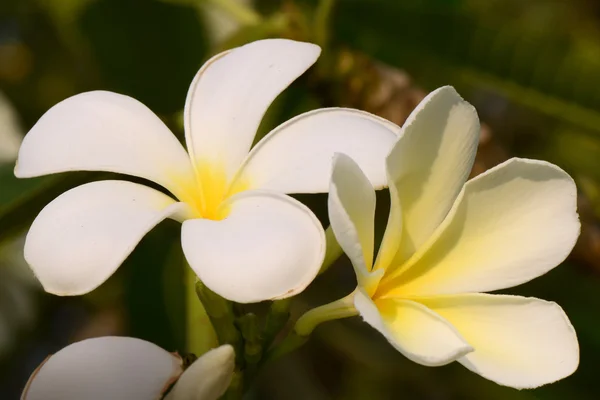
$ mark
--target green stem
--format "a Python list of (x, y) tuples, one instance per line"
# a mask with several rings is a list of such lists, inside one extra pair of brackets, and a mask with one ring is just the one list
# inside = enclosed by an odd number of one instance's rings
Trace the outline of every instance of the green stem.
[(213, 292), (203, 284), (200, 280), (196, 280), (195, 286), (195, 290), (198, 298), (203, 305), (215, 331), (219, 344), (230, 344), (234, 347), (236, 354), (236, 359), (243, 362), (243, 345), (241, 336), (235, 325), (235, 317), (233, 311), (232, 303)]
[(264, 362), (267, 363), (272, 361), (295, 350), (305, 344), (313, 330), (321, 323), (330, 320), (344, 318), (358, 315), (358, 311), (355, 309), (353, 301), (354, 292), (343, 298), (333, 302), (310, 310), (298, 319), (293, 330), (281, 343), (269, 350), (264, 358)]
[(281, 343), (273, 348), (267, 352), (264, 358), (264, 364), (269, 363), (295, 350), (305, 344), (308, 340), (308, 336), (303, 336), (299, 335), (293, 330)]
[(195, 285), (197, 278), (192, 269), (185, 265), (185, 278), (186, 318), (185, 322), (186, 326), (186, 351), (199, 356), (218, 345), (218, 341), (210, 319), (202, 303), (198, 301), (195, 291)]
[(263, 336), (263, 349), (268, 350), (277, 336), (284, 327), (289, 319), (290, 313), (291, 298), (278, 300), (272, 303), (266, 318), (265, 326)]
[(246, 363), (246, 369), (248, 370), (257, 365), (261, 358), (262, 354), (262, 342), (260, 332), (258, 325), (258, 317), (253, 313), (248, 313), (238, 319), (238, 323), (244, 340), (244, 355)]
[(207, 0), (229, 14), (233, 18), (242, 25), (256, 25), (262, 22), (262, 17), (256, 11), (240, 2), (233, 0)]
[(354, 306), (354, 292), (343, 298), (333, 302), (310, 310), (299, 318), (295, 325), (294, 331), (300, 336), (308, 337), (315, 328), (320, 324), (326, 321), (350, 317), (358, 315), (358, 312)]

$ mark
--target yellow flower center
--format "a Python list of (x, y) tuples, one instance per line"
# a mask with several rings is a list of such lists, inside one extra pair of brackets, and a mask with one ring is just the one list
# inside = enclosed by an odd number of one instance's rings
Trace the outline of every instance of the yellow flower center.
[(176, 194), (180, 201), (187, 203), (194, 210), (194, 217), (215, 220), (222, 220), (228, 215), (229, 211), (227, 207), (221, 207), (222, 203), (228, 198), (249, 188), (247, 184), (237, 182), (232, 186), (227, 176), (224, 166), (220, 164), (205, 162), (198, 162), (196, 166), (196, 182), (190, 182), (180, 185), (183, 190)]

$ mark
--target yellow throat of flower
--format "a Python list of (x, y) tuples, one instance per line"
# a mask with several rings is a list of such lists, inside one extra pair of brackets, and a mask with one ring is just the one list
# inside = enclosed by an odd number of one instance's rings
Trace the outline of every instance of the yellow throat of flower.
[(233, 186), (228, 178), (224, 165), (218, 163), (201, 161), (196, 163), (196, 181), (180, 185), (183, 190), (176, 194), (180, 201), (187, 203), (194, 210), (194, 217), (215, 220), (223, 220), (229, 213), (229, 207), (221, 207), (224, 201), (235, 194), (239, 193), (248, 189), (248, 185), (243, 182), (236, 182)]

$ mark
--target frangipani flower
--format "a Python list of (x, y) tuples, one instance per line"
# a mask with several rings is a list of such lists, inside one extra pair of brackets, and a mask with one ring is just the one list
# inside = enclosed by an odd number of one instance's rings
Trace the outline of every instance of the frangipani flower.
[(564, 378), (576, 370), (579, 359), (578, 342), (573, 328), (563, 310), (555, 303), (534, 298), (480, 293), (516, 286), (544, 274), (564, 260), (576, 242), (580, 228), (576, 207), (576, 187), (569, 175), (555, 165), (537, 160), (512, 159), (466, 182), (477, 148), (479, 125), (475, 110), (450, 87), (443, 87), (428, 95), (411, 115), (402, 129), (400, 139), (387, 157), (391, 207), (387, 228), (375, 263), (373, 232), (375, 201), (373, 188), (359, 166), (347, 156), (340, 154), (335, 157), (329, 200), (329, 213), (334, 234), (351, 260), (357, 275), (358, 288), (352, 295), (313, 313), (336, 313), (340, 316), (360, 314), (366, 322), (382, 333), (393, 346), (412, 361), (429, 366), (443, 365), (456, 360), (472, 371), (499, 384), (519, 388), (532, 388)]
[(22, 394), (21, 400), (79, 400), (83, 399), (146, 400), (213, 400), (219, 398), (226, 390), (232, 378), (235, 357), (233, 349), (230, 345), (224, 345), (205, 353), (184, 370), (183, 360), (179, 355), (170, 353), (147, 341), (128, 337), (101, 337), (81, 341), (67, 346), (45, 360), (31, 376)]
[(317, 45), (278, 39), (255, 42), (217, 55), (205, 64), (192, 82), (185, 105), (184, 117), (187, 152), (161, 121), (141, 103), (127, 96), (103, 91), (84, 93), (67, 99), (50, 109), (27, 134), (21, 147), (15, 173), (19, 177), (31, 177), (66, 171), (87, 170), (111, 171), (144, 178), (163, 186), (177, 199), (141, 184), (111, 180), (89, 183), (64, 193), (44, 208), (31, 226), (25, 246), (25, 257), (46, 290), (57, 295), (75, 295), (89, 292), (104, 282), (119, 266), (145, 234), (166, 217), (183, 222), (182, 245), (187, 261), (206, 286), (226, 298), (239, 302), (253, 302), (291, 296), (303, 290), (317, 274), (324, 256), (325, 242), (322, 226), (309, 209), (285, 193), (327, 192), (333, 153), (342, 151), (356, 159), (376, 187), (384, 186), (386, 180), (383, 159), (397, 138), (389, 123), (367, 113), (348, 109), (321, 109), (303, 114), (274, 129), (249, 151), (262, 116), (275, 97), (316, 61), (321, 50)]

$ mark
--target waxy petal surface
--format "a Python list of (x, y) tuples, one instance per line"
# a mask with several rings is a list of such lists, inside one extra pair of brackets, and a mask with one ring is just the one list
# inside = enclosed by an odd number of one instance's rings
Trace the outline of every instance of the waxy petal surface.
[(309, 209), (289, 196), (277, 193), (258, 191), (246, 191), (232, 197), (221, 207), (228, 214), (224, 220), (193, 219), (183, 222), (182, 245), (187, 260), (202, 282), (213, 291), (230, 300), (242, 303), (250, 303), (293, 296), (306, 288), (318, 273), (325, 254), (325, 234), (320, 223)]
[(287, 193), (319, 193), (328, 192), (334, 153), (342, 153), (352, 158), (361, 168), (374, 186), (379, 189), (387, 186), (387, 182), (384, 159), (398, 138), (399, 127), (381, 118), (359, 110), (336, 108), (316, 110), (299, 115), (276, 128), (261, 140), (252, 150), (245, 161), (236, 182), (257, 189), (267, 189)]
[[(402, 128), (400, 138), (388, 156), (386, 162), (391, 185), (399, 198), (398, 202), (402, 208), (403, 221), (401, 245), (393, 262), (392, 269), (410, 257), (429, 238), (446, 216), (468, 177), (475, 157), (480, 132), (479, 121), (475, 109), (460, 97), (452, 87), (447, 86), (438, 89), (428, 95), (410, 115)], [(385, 235), (400, 235), (393, 231)], [(392, 206), (399, 206), (393, 200)], [(399, 229), (396, 225), (389, 229)], [(390, 251), (384, 248), (384, 252)]]
[(521, 159), (511, 159), (468, 182), (453, 208), (439, 230), (419, 254), (415, 254), (396, 278), (386, 277), (379, 293), (386, 296), (421, 296), (491, 291), (516, 286), (546, 273), (564, 260), (573, 248), (579, 234), (580, 226), (576, 208), (576, 187), (571, 177), (555, 165), (541, 161)]
[(158, 183), (168, 189), (176, 196), (184, 196), (195, 184), (194, 173), (188, 156), (183, 147), (162, 121), (144, 105), (131, 97), (104, 91), (95, 91), (76, 95), (59, 103), (46, 112), (26, 135), (20, 148), (15, 173), (17, 177), (24, 178), (69, 171), (106, 171), (126, 174), (141, 177)]
[(25, 258), (46, 291), (58, 295), (80, 295), (90, 292), (109, 278), (127, 257), (146, 233), (166, 218), (178, 215), (186, 211), (187, 206), (154, 189), (130, 182), (108, 180), (89, 183), (72, 189), (64, 193), (46, 206), (35, 219), (27, 235), (24, 250)]
[(521, 389), (533, 388), (559, 380), (572, 374), (577, 368), (579, 361), (579, 349), (576, 334), (563, 310), (555, 303), (533, 298), (503, 295), (473, 294), (442, 296), (419, 300), (423, 304), (448, 320), (474, 348), (473, 352), (466, 355), (459, 361), (472, 371), (499, 384)]
[(312, 44), (283, 39), (268, 39), (253, 42), (217, 55), (209, 60), (197, 74), (190, 87), (186, 101), (184, 117), (187, 145), (194, 162), (198, 165), (218, 163), (223, 168), (228, 178), (232, 178), (248, 152), (263, 116), (272, 101), (290, 84), (313, 64), (320, 54), (320, 48)]
[(184, 371), (173, 388), (166, 397), (166, 400), (216, 400), (225, 393), (231, 381), (235, 364), (235, 354), (233, 348), (229, 345), (224, 345), (206, 352)]
[(373, 261), (374, 241), (375, 192), (368, 179), (354, 161), (344, 154), (336, 154), (334, 158), (328, 201), (329, 218), (335, 236), (338, 242), (351, 261), (356, 273), (359, 285), (369, 292), (369, 277)]
[(32, 375), (22, 395), (21, 400), (102, 400), (159, 399), (171, 383), (175, 381), (182, 371), (181, 359), (157, 346), (143, 340), (127, 337), (101, 337), (82, 341), (69, 345), (47, 359)]
[(365, 321), (380, 332), (395, 348), (412, 361), (428, 366), (438, 366), (447, 364), (471, 352), (473, 349), (450, 323), (440, 316), (419, 303), (410, 300), (390, 299), (378, 300), (376, 304), (365, 292), (357, 289), (354, 300), (355, 306)]

